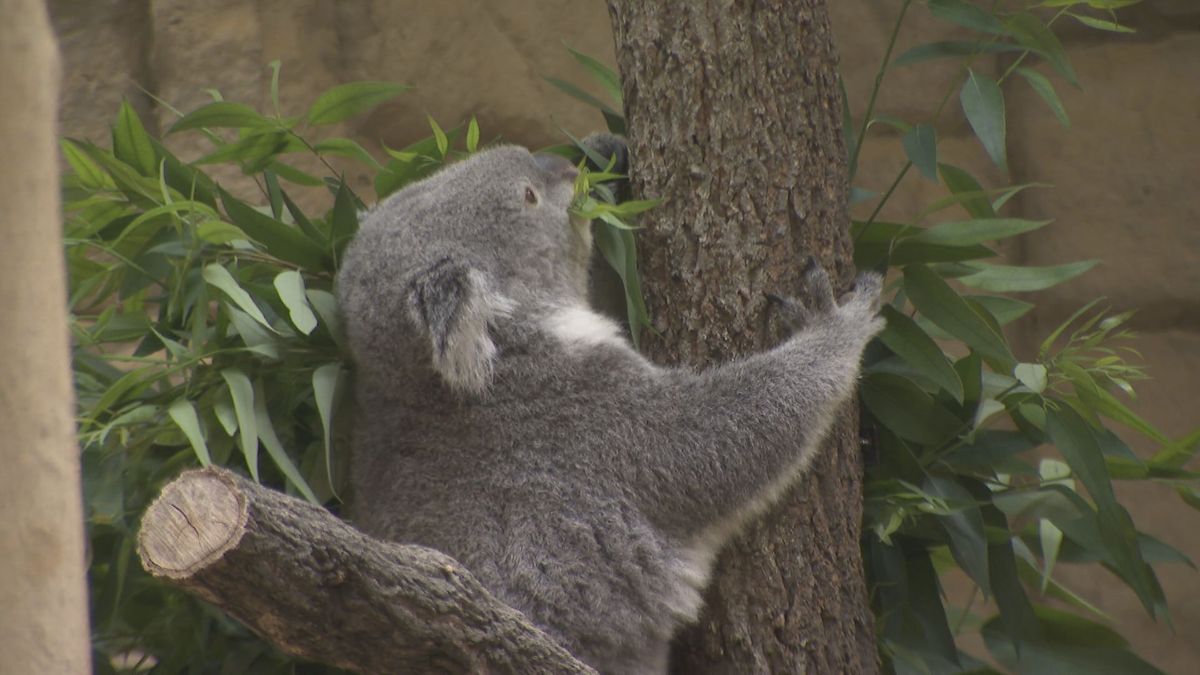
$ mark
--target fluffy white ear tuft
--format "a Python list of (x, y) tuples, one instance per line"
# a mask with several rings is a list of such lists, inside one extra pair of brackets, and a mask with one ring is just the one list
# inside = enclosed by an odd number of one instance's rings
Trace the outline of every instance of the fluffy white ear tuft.
[(411, 281), (409, 297), (410, 316), (417, 324), (426, 327), (431, 342), (433, 366), (450, 388), (463, 394), (476, 395), (483, 394), (491, 383), (497, 351), (489, 333), (489, 325), (512, 312), (512, 301), (491, 289), (485, 274), (450, 258), (444, 258)]

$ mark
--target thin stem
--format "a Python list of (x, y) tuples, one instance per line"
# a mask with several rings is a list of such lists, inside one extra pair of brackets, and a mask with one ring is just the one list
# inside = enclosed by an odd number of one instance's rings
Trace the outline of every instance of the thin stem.
[(864, 138), (868, 129), (883, 79), (886, 73), (901, 25), (912, 0), (904, 0), (890, 36), (888, 44), (880, 67), (877, 72), (873, 87), (856, 141), (854, 152), (850, 162), (852, 170), (857, 164)]
[(854, 243), (856, 245), (858, 240), (875, 220), (890, 197), (896, 189), (913, 165), (911, 161), (908, 161), (901, 170), (885, 193), (880, 199), (875, 208), (855, 238)]

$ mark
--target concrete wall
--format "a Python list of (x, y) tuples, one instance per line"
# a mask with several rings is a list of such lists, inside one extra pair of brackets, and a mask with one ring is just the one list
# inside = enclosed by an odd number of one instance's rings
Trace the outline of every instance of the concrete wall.
[[(560, 93), (541, 79), (545, 74), (585, 83), (563, 43), (612, 63), (611, 36), (603, 3), (547, 0), (417, 2), (398, 0), (50, 0), (65, 59), (62, 120), (64, 134), (104, 141), (119, 100), (127, 97), (153, 126), (166, 127), (174, 117), (148, 94), (184, 108), (209, 100), (204, 89), (218, 87), (227, 98), (268, 107), (269, 61), (283, 61), (282, 100), (293, 110), (302, 109), (323, 88), (352, 79), (384, 79), (416, 85), (419, 89), (336, 130), (370, 146), (380, 140), (394, 147), (426, 133), (425, 113), (450, 126), (477, 115), (486, 135), (534, 146), (560, 142), (559, 127), (579, 134), (603, 125), (598, 113)], [(1140, 308), (1134, 323), (1153, 379), (1139, 384), (1135, 409), (1173, 436), (1200, 425), (1200, 197), (1200, 7), (1194, 0), (1149, 0), (1122, 14), (1139, 33), (1117, 37), (1068, 25), (1062, 34), (1084, 89), (1054, 79), (1073, 124), (1067, 131), (1022, 81), (1008, 82), (1010, 183), (1049, 182), (1057, 188), (1026, 192), (1009, 207), (1009, 216), (1056, 219), (1049, 229), (1005, 249), (1010, 258), (1038, 265), (1098, 257), (1105, 263), (1081, 279), (1031, 298), (1040, 308), (1013, 334), (1020, 356), (1031, 357), (1038, 338), (1087, 300), (1106, 295), (1115, 310)], [(1171, 673), (1189, 673), (1200, 660), (1200, 576), (1183, 566), (1159, 566), (1171, 605), (1175, 631), (1147, 619), (1134, 597), (1103, 571), (1069, 572), (1069, 583), (1116, 618), (1142, 654)], [(830, 0), (853, 109), (861, 113), (899, 3), (889, 0)], [(1166, 490), (1119, 487), (1140, 526), (1200, 560), (1200, 517)], [(947, 61), (890, 72), (877, 112), (924, 120), (958, 72)], [(952, 98), (944, 114), (942, 158), (970, 169), (995, 186), (1007, 179), (988, 162)], [(897, 138), (878, 126), (862, 154), (861, 185), (883, 191), (904, 162)], [(886, 213), (908, 217), (942, 194), (939, 188), (912, 171)], [(897, 49), (958, 34), (915, 3)], [(982, 59), (975, 67), (997, 76), (1008, 60)], [(172, 142), (187, 157), (204, 151), (183, 139)], [(1134, 449), (1149, 454), (1153, 447), (1135, 438)]]

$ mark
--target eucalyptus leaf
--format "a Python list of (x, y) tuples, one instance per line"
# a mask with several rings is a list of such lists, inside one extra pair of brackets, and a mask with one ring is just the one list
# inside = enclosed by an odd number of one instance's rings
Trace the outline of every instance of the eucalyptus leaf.
[(239, 442), (248, 469), (254, 481), (259, 482), (258, 455), (258, 440), (259, 436), (255, 408), (253, 384), (240, 368), (232, 367), (221, 370), (220, 374), (226, 383), (238, 424)]
[(299, 490), (302, 495), (311, 503), (320, 507), (321, 503), (305, 480), (284, 448), (276, 433), (266, 405), (266, 396), (263, 390), (261, 381), (255, 386), (254, 405), (254, 412), (257, 435), (272, 461), (288, 481)]
[(171, 418), (186, 436), (194, 451), (198, 460), (202, 466), (209, 466), (212, 462), (204, 436), (202, 432), (194, 404), (186, 399), (178, 399), (168, 407), (168, 413)]
[(937, 181), (937, 137), (935, 128), (928, 124), (916, 124), (902, 136), (902, 146), (908, 158), (921, 173), (931, 180)]
[(950, 394), (960, 404), (963, 400), (963, 386), (957, 374), (938, 345), (910, 318), (891, 307), (885, 305), (882, 309), (883, 316), (887, 319), (887, 326), (880, 336), (881, 341), (890, 349), (914, 366), (924, 375)]
[(1031, 69), (1022, 67), (1015, 71), (1024, 78), (1035, 92), (1043, 99), (1064, 127), (1069, 127), (1070, 123), (1068, 115), (1052, 83), (1046, 77)]
[(1040, 267), (1034, 266), (1008, 266), (977, 262), (962, 263), (972, 271), (968, 274), (958, 278), (961, 283), (981, 290), (993, 292), (1023, 292), (1041, 290), (1059, 285), (1084, 273), (1096, 266), (1100, 262), (1096, 260), (1088, 260), (1060, 265)]
[(205, 281), (222, 291), (240, 308), (261, 325), (271, 331), (275, 330), (269, 323), (259, 307), (255, 303), (253, 299), (238, 283), (225, 267), (218, 263), (210, 263), (204, 267), (203, 277)]
[(137, 170), (144, 176), (156, 176), (158, 172), (158, 162), (153, 145), (140, 119), (128, 101), (124, 101), (119, 111), (117, 122), (113, 129), (113, 152), (116, 157)]
[(185, 115), (173, 125), (167, 133), (169, 134), (187, 130), (205, 128), (228, 128), (259, 129), (277, 127), (277, 122), (262, 115), (249, 106), (238, 103), (218, 101), (199, 108)]
[(391, 99), (410, 88), (396, 83), (373, 81), (360, 81), (337, 86), (321, 94), (307, 111), (307, 120), (312, 125), (324, 125), (336, 123), (375, 107)]
[(960, 91), (960, 103), (969, 123), (990, 157), (995, 164), (1003, 168), (1007, 166), (1006, 151), (1007, 133), (1005, 103), (1003, 93), (996, 81), (973, 70), (968, 70), (968, 76)]
[(970, 306), (937, 275), (923, 265), (910, 265), (904, 269), (904, 286), (909, 298), (920, 312), (935, 324), (961, 340), (985, 356), (1011, 368), (1015, 361), (1003, 337), (997, 334)]
[(293, 325), (305, 335), (310, 334), (318, 325), (317, 319), (307, 301), (304, 282), (300, 272), (293, 270), (286, 270), (276, 275), (273, 283), (281, 300), (287, 308)]

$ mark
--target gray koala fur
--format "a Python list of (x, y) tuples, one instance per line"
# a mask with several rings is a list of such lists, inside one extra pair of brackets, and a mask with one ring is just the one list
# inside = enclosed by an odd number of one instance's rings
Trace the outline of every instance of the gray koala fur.
[[(355, 366), (355, 418), (352, 478), (357, 526), (375, 537), (432, 547), (459, 559), (498, 598), (523, 612), (584, 662), (604, 673), (664, 673), (670, 637), (677, 627), (696, 618), (715, 555), (726, 540), (781, 493), (802, 472), (858, 378), (861, 351), (883, 323), (876, 315), (881, 279), (864, 274), (838, 305), (824, 271), (814, 263), (804, 272), (810, 304), (784, 299), (779, 306), (797, 331), (776, 349), (703, 371), (655, 366), (632, 349), (616, 324), (588, 309), (586, 296), (590, 225), (568, 217), (576, 169), (564, 160), (506, 145), (480, 152), (390, 196), (366, 214), (338, 275), (337, 292)], [(606, 135), (591, 141), (595, 149), (624, 158), (624, 142)]]

